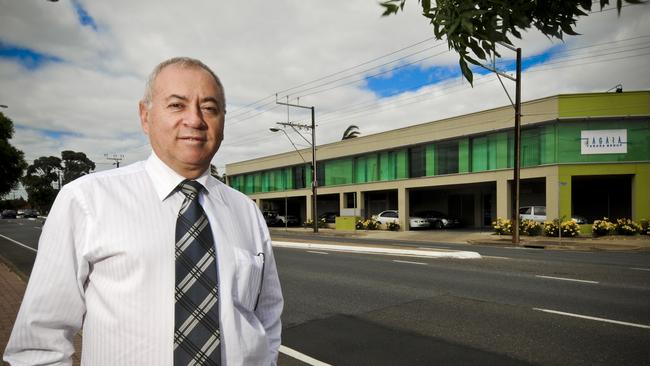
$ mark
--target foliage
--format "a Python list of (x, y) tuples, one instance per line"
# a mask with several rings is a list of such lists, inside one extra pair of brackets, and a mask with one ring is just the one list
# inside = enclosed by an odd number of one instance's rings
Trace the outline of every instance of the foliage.
[(21, 197), (20, 197), (16, 199), (12, 199), (0, 200), (0, 210), (9, 209), (17, 210), (20, 209), (24, 208), (28, 206), (26, 201)]
[(59, 183), (58, 185), (59, 173), (62, 168), (61, 163), (61, 159), (53, 156), (41, 157), (35, 160), (33, 164), (28, 167), (25, 175), (21, 180), (27, 192), (29, 201), (32, 206), (37, 208), (43, 212), (48, 212), (59, 190)]
[(226, 183), (226, 174), (220, 175), (215, 165), (211, 164), (210, 165), (210, 175), (211, 175), (215, 178), (224, 183)]
[(27, 164), (24, 159), (24, 153), (10, 144), (9, 140), (13, 137), (14, 131), (13, 121), (0, 112), (0, 196), (4, 196), (17, 186), (19, 180), (27, 166)]
[(503, 235), (507, 235), (512, 234), (512, 225), (510, 220), (509, 219), (505, 219), (499, 217), (494, 221), (491, 223), (496, 234)]
[[(552, 237), (558, 237), (560, 233), (559, 228), (561, 229), (561, 237), (575, 237), (579, 236), (580, 232), (580, 225), (572, 220), (568, 220), (562, 221), (555, 219), (556, 220), (548, 221), (544, 222), (544, 235)], [(560, 225), (558, 229), (558, 224)]]
[(95, 163), (88, 158), (85, 153), (67, 150), (61, 152), (63, 167), (63, 184), (66, 184), (80, 177), (89, 173), (95, 169)]
[(400, 224), (396, 222), (389, 222), (387, 225), (387, 229), (390, 231), (399, 231), (400, 229)]
[(613, 232), (614, 232), (615, 228), (615, 225), (609, 221), (608, 217), (604, 217), (603, 220), (595, 220), (593, 224), (592, 225), (592, 234), (595, 236), (601, 236), (608, 235)]
[(642, 226), (628, 218), (620, 218), (622, 219), (617, 219), (614, 225), (614, 229), (617, 234), (622, 235), (636, 235), (642, 231)]
[(344, 132), (342, 138), (342, 140), (344, 140), (358, 137), (360, 134), (359, 127), (355, 125), (351, 125), (347, 127), (347, 128)]
[(521, 234), (532, 236), (537, 236), (541, 234), (543, 229), (543, 227), (542, 223), (532, 220), (528, 219), (524, 219), (520, 221), (519, 225)]
[(358, 220), (356, 224), (356, 228), (360, 230), (378, 230), (380, 226), (380, 225), (379, 221), (369, 218), (370, 219)]
[[(325, 219), (326, 218), (322, 218), (318, 220), (318, 227), (321, 228), (327, 227), (327, 223)], [(312, 228), (313, 226), (313, 220), (309, 219), (303, 223), (303, 227), (308, 228)]]
[[(578, 35), (574, 30), (578, 17), (587, 15), (592, 8), (592, 0), (550, 0), (546, 1), (530, 0), (506, 1), (482, 0), (437, 0), (432, 4), (432, 0), (419, 0), (422, 8), (422, 15), (430, 20), (436, 39), (446, 38), (449, 48), (455, 50), (459, 55), (459, 65), (464, 76), (472, 85), (473, 75), (467, 62), (480, 66), (480, 60), (487, 61), (493, 57), (501, 57), (494, 46), (499, 42), (512, 45), (511, 36), (521, 39), (523, 32), (534, 27), (548, 37), (562, 40), (564, 35)], [(406, 0), (386, 0), (379, 4), (384, 7), (383, 17), (394, 14), (403, 9)], [(616, 0), (619, 15), (623, 1), (634, 4), (643, 2), (641, 0)], [(600, 9), (609, 4), (609, 0), (599, 0)]]
[(650, 235), (650, 219), (646, 218), (647, 219), (641, 219), (639, 223), (641, 227), (641, 234), (644, 235)]

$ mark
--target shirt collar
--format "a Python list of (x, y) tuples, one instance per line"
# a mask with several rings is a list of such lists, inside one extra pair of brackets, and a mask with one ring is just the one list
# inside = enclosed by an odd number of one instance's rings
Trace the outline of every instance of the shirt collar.
[[(161, 201), (168, 197), (185, 178), (177, 173), (158, 158), (153, 150), (150, 156), (145, 163), (145, 169), (151, 179), (152, 183), (157, 194)], [(195, 179), (193, 179), (200, 183), (208, 189), (214, 185), (210, 178), (209, 169), (207, 169), (202, 175)]]

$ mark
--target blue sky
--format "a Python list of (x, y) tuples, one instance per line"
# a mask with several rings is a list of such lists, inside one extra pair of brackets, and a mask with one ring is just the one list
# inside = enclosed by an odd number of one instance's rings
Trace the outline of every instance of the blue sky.
[[(367, 77), (365, 87), (375, 93), (378, 97), (385, 98), (404, 92), (415, 91), (425, 86), (435, 84), (451, 78), (461, 78), (461, 73), (458, 64), (454, 64), (450, 66), (439, 66), (423, 67), (416, 65), (412, 65), (406, 66), (390, 73), (373, 77)], [(548, 61), (564, 47), (564, 45), (558, 44), (542, 53), (528, 57), (524, 57), (522, 61), (522, 71)], [(514, 58), (503, 58), (498, 61), (498, 69), (504, 71), (510, 71), (515, 69), (515, 62)], [(487, 74), (491, 72), (481, 67), (471, 66), (475, 76)], [(501, 56), (507, 56), (505, 53)]]

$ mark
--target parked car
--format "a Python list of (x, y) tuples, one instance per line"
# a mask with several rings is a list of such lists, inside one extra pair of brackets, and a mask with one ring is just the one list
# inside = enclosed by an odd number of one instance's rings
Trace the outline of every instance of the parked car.
[(23, 210), (18, 210), (17, 215), (17, 217), (30, 218), (37, 218), (38, 214), (38, 213), (36, 210), (32, 209), (27, 209)]
[(17, 216), (17, 212), (14, 210), (8, 209), (1, 211), (1, 216), (3, 219), (6, 218), (14, 218), (14, 220)]
[(424, 211), (416, 212), (416, 216), (422, 217), (428, 221), (433, 228), (437, 229), (457, 227), (460, 226), (460, 220), (456, 218), (451, 218), (447, 215), (439, 211), (431, 210)]
[(266, 223), (269, 227), (273, 226), (277, 226), (279, 222), (278, 213), (275, 211), (263, 211), (262, 213)]
[(335, 223), (336, 221), (336, 217), (340, 215), (339, 214), (338, 212), (325, 212), (318, 216), (319, 218), (319, 220), (325, 219), (325, 222), (328, 223)]
[[(398, 211), (394, 210), (385, 210), (378, 214), (372, 216), (373, 219), (385, 225), (392, 222), (399, 223)], [(430, 226), (429, 221), (424, 218), (416, 216), (410, 216), (409, 219), (409, 228), (425, 228)]]
[(283, 226), (295, 226), (299, 225), (299, 222), (297, 217), (292, 215), (277, 215), (277, 221), (276, 225)]
[[(546, 210), (546, 206), (524, 206), (519, 208), (520, 220), (529, 219), (534, 221), (543, 222), (547, 220)], [(571, 220), (579, 224), (587, 224), (587, 219), (580, 215), (572, 215)]]

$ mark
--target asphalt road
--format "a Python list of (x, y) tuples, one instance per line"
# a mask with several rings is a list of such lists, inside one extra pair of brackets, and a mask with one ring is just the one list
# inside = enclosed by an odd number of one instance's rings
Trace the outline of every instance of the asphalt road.
[[(650, 365), (650, 253), (590, 252), (575, 252), (467, 246), (440, 243), (429, 246), (481, 252), (484, 258), (471, 260), (433, 259), (276, 248), (276, 256), (285, 298), (283, 345), (328, 364), (347, 365)], [(25, 220), (2, 220), (0, 224), (0, 234), (34, 247), (39, 230)], [(18, 260), (17, 267), (28, 266), (30, 254), (16, 254), (30, 251), (0, 236), (0, 256)], [(306, 365), (283, 354), (279, 361), (280, 365)], [(415, 243), (393, 243), (400, 246)]]

